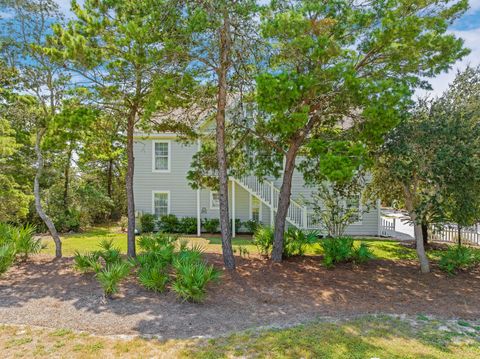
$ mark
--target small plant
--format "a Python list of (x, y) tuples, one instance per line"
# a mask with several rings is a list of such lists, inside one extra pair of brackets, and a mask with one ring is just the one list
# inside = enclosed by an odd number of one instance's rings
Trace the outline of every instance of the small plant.
[(319, 242), (324, 252), (323, 260), (326, 267), (331, 268), (337, 263), (346, 262), (364, 263), (373, 258), (374, 258), (373, 253), (365, 243), (361, 243), (359, 247), (355, 249), (353, 237), (341, 237), (337, 238), (328, 238)]
[(184, 256), (175, 258), (173, 265), (175, 269), (175, 279), (172, 285), (172, 289), (176, 292), (179, 297), (186, 301), (201, 302), (205, 299), (206, 293), (206, 287), (209, 282), (217, 280), (219, 277), (219, 273), (212, 265), (208, 265), (200, 260), (192, 259), (192, 256)]
[(100, 262), (99, 264), (98, 258), (99, 258), (97, 254), (93, 252), (85, 255), (80, 254), (78, 251), (75, 251), (74, 256), (74, 269), (84, 273), (91, 272), (98, 272), (102, 268)]
[(285, 233), (285, 238), (283, 254), (286, 257), (290, 257), (296, 255), (304, 256), (307, 246), (316, 243), (318, 235), (318, 232), (314, 231), (307, 232), (300, 230), (296, 228), (290, 227)]
[(237, 253), (237, 249), (240, 256), (241, 257), (249, 257), (249, 253), (250, 254), (247, 248), (244, 246), (239, 245), (239, 246), (233, 248), (234, 253)]
[(5, 243), (0, 245), (0, 275), (6, 272), (13, 264), (15, 260), (15, 248), (13, 243)]
[(213, 219), (204, 219), (203, 222), (203, 226), (206, 232), (211, 233), (217, 233), (220, 224), (219, 219), (215, 218), (211, 218)]
[(273, 244), (274, 238), (274, 231), (272, 227), (258, 227), (253, 236), (253, 242), (257, 247), (261, 255), (268, 256), (270, 255)]
[(160, 219), (159, 226), (159, 230), (165, 233), (175, 233), (179, 232), (180, 227), (180, 223), (178, 218), (174, 215), (173, 214), (169, 214), (169, 215), (162, 216)]
[(23, 262), (28, 259), (29, 255), (39, 253), (43, 246), (40, 239), (35, 239), (34, 236), (35, 231), (35, 227), (27, 224), (26, 226), (16, 228), (12, 231), (13, 239), (15, 243), (15, 249), (18, 256), (19, 254)]
[(179, 232), (182, 233), (189, 234), (193, 234), (197, 232), (197, 218), (193, 217), (185, 217), (180, 220), (179, 225)]
[(440, 269), (451, 275), (457, 273), (458, 271), (471, 269), (480, 263), (480, 251), (468, 247), (462, 246), (452, 246), (442, 253), (440, 258), (439, 265)]
[(255, 233), (257, 229), (260, 225), (258, 221), (253, 220), (249, 220), (244, 222), (243, 223), (243, 224), (248, 233)]
[(155, 264), (151, 264), (145, 265), (140, 268), (138, 272), (138, 278), (140, 283), (147, 289), (156, 292), (160, 293), (164, 291), (169, 280), (169, 277), (164, 264), (162, 263), (157, 263)]
[(118, 286), (121, 281), (129, 275), (131, 267), (129, 263), (125, 261), (121, 261), (106, 266), (106, 267), (99, 271), (96, 276), (98, 281), (102, 287), (106, 298), (110, 297), (118, 292)]
[(243, 227), (243, 221), (242, 223), (241, 219), (237, 219), (239, 218), (235, 219), (235, 225), (236, 231), (241, 231), (242, 225)]
[(150, 233), (154, 231), (155, 227), (155, 219), (154, 215), (149, 213), (145, 213), (140, 217), (141, 231), (145, 233)]

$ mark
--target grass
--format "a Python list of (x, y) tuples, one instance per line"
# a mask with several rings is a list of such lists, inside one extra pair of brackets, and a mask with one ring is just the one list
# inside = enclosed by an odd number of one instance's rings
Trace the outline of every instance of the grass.
[[(432, 358), (478, 358), (480, 354), (480, 331), (464, 330), (465, 326), (459, 326), (454, 321), (449, 322), (433, 320), (420, 321), (383, 316), (366, 316), (355, 319), (338, 322), (319, 321), (286, 329), (238, 332), (227, 337), (210, 339), (172, 340), (161, 341), (152, 339), (104, 337), (64, 330), (8, 326), (0, 326), (0, 348), (3, 357), (58, 357), (81, 358), (113, 357), (119, 358), (156, 357), (175, 358), (230, 358), (234, 357), (257, 358)], [(473, 323), (467, 328), (473, 328)]]
[[(108, 226), (90, 228), (86, 232), (71, 234), (66, 234), (62, 236), (62, 242), (63, 252), (65, 256), (72, 256), (77, 249), (81, 253), (98, 249), (98, 245), (102, 239), (112, 240), (115, 246), (125, 253), (127, 248), (127, 238), (126, 233), (121, 233), (118, 227)], [(410, 259), (415, 260), (417, 257), (414, 249), (406, 247), (395, 241), (376, 239), (359, 239), (355, 241), (357, 245), (362, 241), (367, 243), (371, 248), (377, 258), (382, 259), (397, 260)], [(202, 246), (207, 252), (216, 253), (221, 253), (221, 238), (217, 235), (206, 235), (202, 238), (190, 237), (186, 237), (191, 242)], [(243, 235), (233, 239), (232, 243), (234, 248), (241, 246), (247, 249), (250, 254), (258, 254), (258, 250), (252, 241), (250, 236)], [(41, 252), (45, 254), (54, 255), (55, 250), (53, 242), (49, 237), (45, 237), (44, 243), (47, 246)], [(322, 254), (322, 249), (318, 243), (309, 246), (306, 252), (307, 255), (317, 255)], [(430, 259), (438, 259), (440, 251), (432, 250), (427, 253)]]

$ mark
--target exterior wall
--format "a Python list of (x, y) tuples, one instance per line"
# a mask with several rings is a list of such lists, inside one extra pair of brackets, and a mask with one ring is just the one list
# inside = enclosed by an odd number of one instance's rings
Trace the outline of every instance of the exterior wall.
[[(197, 191), (190, 187), (186, 178), (191, 163), (192, 157), (197, 152), (197, 144), (185, 145), (176, 141), (174, 135), (157, 135), (149, 138), (135, 137), (134, 146), (135, 165), (134, 182), (134, 192), (136, 209), (137, 213), (153, 213), (153, 191), (164, 191), (169, 192), (170, 212), (179, 217), (197, 217)], [(346, 234), (355, 235), (378, 235), (378, 208), (372, 207), (371, 211), (363, 214), (361, 223), (349, 226)], [(166, 172), (153, 172), (153, 142), (158, 141), (170, 141), (170, 170)], [(235, 217), (243, 221), (250, 220), (250, 195), (247, 190), (236, 184), (235, 191)], [(310, 198), (314, 189), (305, 186), (302, 174), (295, 170), (292, 188), (292, 199), (301, 203)], [(200, 200), (201, 218), (219, 218), (219, 210), (210, 208), (210, 190), (203, 188), (200, 192)], [(270, 208), (262, 203), (262, 222), (266, 225), (270, 225)], [(231, 214), (232, 202), (232, 184), (229, 182), (229, 205)], [(274, 179), (274, 184), (278, 189), (281, 185), (281, 179)]]

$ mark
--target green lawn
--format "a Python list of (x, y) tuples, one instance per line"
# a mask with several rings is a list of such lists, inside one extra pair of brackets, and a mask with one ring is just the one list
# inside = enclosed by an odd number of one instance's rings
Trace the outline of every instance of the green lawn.
[[(65, 256), (72, 256), (76, 250), (83, 253), (97, 249), (100, 242), (102, 239), (113, 240), (114, 244), (124, 252), (126, 252), (126, 234), (121, 232), (118, 227), (101, 226), (92, 228), (82, 233), (72, 234), (67, 234), (62, 236), (63, 252)], [(416, 259), (416, 253), (414, 249), (408, 248), (394, 241), (377, 239), (360, 239), (355, 241), (357, 245), (362, 241), (367, 243), (372, 249), (377, 258), (394, 260), (403, 259)], [(208, 252), (221, 253), (221, 238), (217, 235), (204, 235), (204, 238), (186, 237), (190, 242), (199, 244)], [(248, 235), (233, 239), (234, 250), (241, 246), (247, 249), (250, 254), (255, 254), (259, 252)], [(54, 255), (54, 247), (53, 242), (49, 237), (45, 237), (44, 242), (46, 246), (42, 253)], [(320, 245), (317, 243), (308, 247), (306, 254), (313, 255), (318, 255), (323, 253)], [(440, 251), (429, 251), (428, 254), (431, 259), (437, 259)]]
[(450, 322), (433, 320), (423, 317), (415, 319), (401, 319), (388, 316), (367, 316), (351, 320), (335, 323), (322, 321), (280, 330), (247, 331), (233, 334), (227, 337), (212, 339), (171, 340), (163, 341), (137, 338), (125, 339), (98, 336), (61, 329), (56, 330), (26, 327), (0, 326), (0, 348), (4, 357), (54, 357), (87, 358), (109, 357), (122, 358), (155, 357), (190, 358), (376, 358), (480, 358), (480, 327), (466, 321)]

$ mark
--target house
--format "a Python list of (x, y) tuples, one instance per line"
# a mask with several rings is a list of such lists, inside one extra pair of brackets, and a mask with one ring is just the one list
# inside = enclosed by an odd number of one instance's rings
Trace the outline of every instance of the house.
[[(134, 191), (135, 203), (137, 215), (145, 213), (151, 213), (158, 217), (169, 214), (173, 214), (180, 218), (185, 217), (195, 217), (201, 220), (208, 218), (219, 218), (219, 202), (218, 193), (208, 189), (195, 190), (190, 187), (186, 178), (193, 156), (200, 147), (200, 143), (185, 145), (179, 141), (174, 133), (161, 133), (145, 134), (137, 132), (134, 137), (134, 154), (135, 160)], [(265, 225), (272, 225), (278, 200), (279, 189), (281, 184), (281, 179), (276, 179), (269, 181), (261, 181), (253, 176), (247, 176), (242, 178), (231, 178), (229, 182), (229, 204), (231, 217), (242, 221), (255, 220)], [(303, 199), (311, 196), (313, 189), (306, 187), (301, 172), (295, 171), (293, 181), (291, 202), (286, 223), (303, 229), (317, 229), (318, 225), (314, 223), (311, 208), (305, 205)], [(351, 225), (346, 229), (346, 234), (352, 235), (375, 236), (380, 235), (380, 209), (378, 203), (367, 212), (363, 212), (358, 222)], [(232, 230), (234, 234), (239, 230), (232, 219)], [(201, 229), (199, 224), (196, 233), (201, 235)]]

